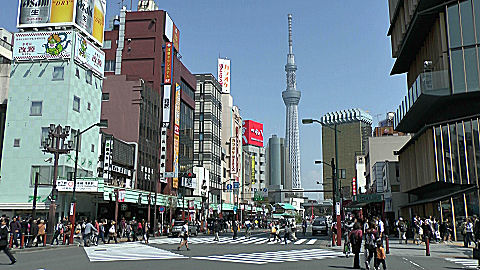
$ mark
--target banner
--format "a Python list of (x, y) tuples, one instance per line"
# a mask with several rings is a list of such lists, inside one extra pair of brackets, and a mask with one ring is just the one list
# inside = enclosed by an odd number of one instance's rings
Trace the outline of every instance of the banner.
[(165, 24), (164, 33), (168, 40), (169, 41), (173, 41), (173, 24), (174, 26), (173, 20), (172, 20), (167, 12), (165, 12)]
[(103, 77), (104, 73), (104, 65), (105, 53), (92, 43), (80, 34), (76, 33), (75, 38), (74, 59), (93, 71), (97, 74)]
[(16, 61), (29, 61), (33, 60), (71, 58), (73, 31), (49, 31), (47, 32), (33, 32), (15, 33), (14, 36), (13, 59)]
[(218, 81), (222, 86), (222, 93), (230, 93), (230, 69), (231, 63), (230, 65), (230, 60), (226, 59), (222, 59), (220, 58), (218, 59), (217, 72)]
[(251, 159), (251, 183), (254, 184), (255, 184), (256, 180), (255, 182), (255, 156), (252, 156)]
[(357, 190), (356, 177), (353, 177), (352, 182), (352, 194), (353, 196), (357, 195)]
[(74, 26), (93, 39), (101, 46), (103, 43), (103, 37), (105, 21), (106, 5), (106, 0), (19, 0), (18, 16), (17, 21), (17, 28), (49, 27), (62, 26)]
[[(173, 171), (176, 175), (179, 171), (178, 165), (179, 163), (179, 132), (180, 126), (179, 128), (180, 122), (180, 101), (181, 103), (180, 96), (181, 92), (180, 85), (176, 83), (175, 96), (175, 107), (174, 134), (174, 148), (173, 167)], [(174, 177), (172, 182), (173, 188), (178, 188), (178, 177)]]
[(167, 42), (166, 44), (165, 51), (165, 65), (164, 72), (165, 70), (164, 77), (164, 84), (172, 84), (173, 74), (173, 50), (172, 46), (173, 46), (171, 42)]
[(162, 113), (163, 117), (163, 121), (164, 127), (168, 127), (168, 126), (170, 122), (170, 106), (171, 102), (170, 98), (171, 94), (171, 85), (164, 85), (163, 90), (164, 88), (163, 98), (163, 102), (162, 109), (163, 107)]
[(237, 171), (237, 161), (236, 163), (237, 156), (236, 151), (237, 149), (236, 144), (237, 140), (236, 137), (231, 137), (230, 140), (230, 172), (231, 174), (235, 174)]
[[(76, 182), (76, 186), (75, 188), (76, 192), (97, 192), (98, 190), (98, 181), (94, 180), (77, 180)], [(60, 192), (73, 192), (74, 182), (75, 181), (62, 180), (58, 179), (60, 180), (57, 180), (57, 190)]]
[(174, 23), (173, 28), (173, 42), (172, 40), (175, 49), (178, 51), (179, 51), (179, 37), (180, 33), (178, 29)]

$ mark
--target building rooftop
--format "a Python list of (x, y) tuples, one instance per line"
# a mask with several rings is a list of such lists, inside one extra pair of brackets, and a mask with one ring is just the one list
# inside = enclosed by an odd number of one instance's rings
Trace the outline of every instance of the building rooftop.
[(327, 124), (337, 124), (353, 122), (360, 121), (364, 122), (368, 124), (372, 124), (373, 120), (372, 116), (362, 109), (355, 108), (353, 109), (349, 109), (326, 113), (325, 115), (321, 117), (321, 122)]

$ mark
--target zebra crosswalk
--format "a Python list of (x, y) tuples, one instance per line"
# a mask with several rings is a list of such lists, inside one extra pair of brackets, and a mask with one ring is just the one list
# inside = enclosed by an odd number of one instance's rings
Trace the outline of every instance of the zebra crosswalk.
[(477, 268), (479, 264), (477, 259), (470, 259), (452, 258), (446, 258), (446, 260), (454, 263), (463, 265), (464, 268), (475, 269)]
[(237, 254), (215, 255), (203, 257), (192, 257), (192, 259), (203, 260), (215, 261), (250, 264), (261, 265), (271, 263), (275, 263), (292, 262), (316, 260), (340, 257), (344, 257), (343, 253), (321, 249), (305, 249), (301, 250), (294, 250), (272, 251), (268, 252), (246, 253)]
[(165, 250), (160, 249), (137, 242), (127, 243), (97, 246), (93, 247), (83, 247), (88, 257), (91, 262), (119, 261), (126, 260), (148, 260), (171, 259), (188, 259), (188, 257)]
[[(272, 245), (277, 244), (284, 244), (284, 241), (269, 241), (269, 239), (264, 237), (249, 237), (251, 238), (240, 237), (236, 239), (232, 239), (231, 237), (219, 237), (219, 241), (215, 241), (213, 236), (206, 237), (201, 237), (189, 238), (189, 244), (216, 244), (220, 245), (229, 244), (241, 244), (245, 245), (249, 244), (253, 244), (257, 245), (264, 244)], [(159, 238), (157, 239), (151, 239), (149, 242), (153, 244), (179, 244), (181, 240), (178, 238)], [(318, 239), (299, 239), (294, 241), (287, 240), (287, 244), (292, 243), (296, 245), (314, 245)]]

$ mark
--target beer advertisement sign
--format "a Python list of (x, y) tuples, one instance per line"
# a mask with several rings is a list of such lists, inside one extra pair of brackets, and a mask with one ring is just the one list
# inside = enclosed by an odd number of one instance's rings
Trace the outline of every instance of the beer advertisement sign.
[(102, 46), (105, 20), (106, 4), (106, 0), (19, 0), (17, 28), (41, 27), (64, 26), (74, 26), (81, 30), (90, 37), (97, 41)]
[(82, 35), (76, 34), (75, 36), (75, 40), (74, 59), (93, 71), (94, 72), (103, 77), (104, 73), (104, 63), (105, 55), (103, 51), (99, 49), (84, 37)]
[(73, 31), (50, 31), (48, 32), (31, 32), (15, 33), (14, 36), (13, 59), (16, 61), (26, 61), (48, 59), (59, 59), (61, 58), (66, 59), (71, 57)]

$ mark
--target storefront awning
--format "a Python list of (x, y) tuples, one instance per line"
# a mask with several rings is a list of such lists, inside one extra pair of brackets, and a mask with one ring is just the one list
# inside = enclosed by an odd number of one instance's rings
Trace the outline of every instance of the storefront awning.
[(288, 203), (279, 203), (278, 205), (284, 209), (285, 210), (296, 210), (296, 208), (292, 205)]
[(416, 205), (420, 205), (422, 204), (435, 202), (450, 198), (451, 197), (468, 192), (476, 190), (477, 187), (475, 186), (472, 186), (465, 188), (451, 193), (435, 197), (424, 199), (416, 201), (400, 206), (402, 208)]
[(361, 194), (353, 196), (353, 201), (345, 208), (352, 209), (363, 207), (371, 203), (379, 203), (383, 201), (382, 195), (380, 194)]

